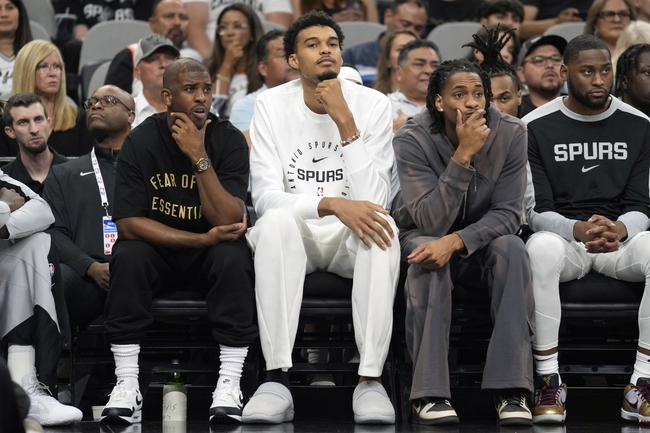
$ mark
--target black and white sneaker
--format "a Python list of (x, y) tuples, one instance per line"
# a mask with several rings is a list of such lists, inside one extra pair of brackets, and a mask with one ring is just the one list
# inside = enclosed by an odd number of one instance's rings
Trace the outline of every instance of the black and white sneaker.
[(425, 397), (413, 402), (412, 407), (412, 423), (427, 425), (451, 425), (459, 423), (458, 415), (448, 400), (444, 399), (435, 399)]
[(209, 413), (209, 422), (212, 424), (235, 423), (242, 423), (242, 411), (244, 404), (243, 396), (240, 390), (239, 386), (227, 386), (215, 390), (212, 395), (213, 399)]
[(527, 400), (525, 395), (516, 395), (512, 396), (503, 396), (495, 397), (495, 405), (499, 418), (499, 425), (532, 425), (532, 415), (528, 405)]
[(129, 424), (140, 423), (142, 419), (142, 414), (141, 414), (143, 399), (139, 389), (127, 386), (123, 380), (120, 380), (113, 389), (110, 395), (110, 399), (104, 408), (101, 415), (100, 422), (104, 424)]

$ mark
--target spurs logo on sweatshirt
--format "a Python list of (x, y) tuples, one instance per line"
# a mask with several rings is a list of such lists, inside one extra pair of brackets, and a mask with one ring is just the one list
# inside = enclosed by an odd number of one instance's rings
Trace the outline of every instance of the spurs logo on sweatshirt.
[(348, 197), (349, 189), (345, 176), (340, 143), (329, 140), (314, 140), (296, 148), (290, 158), (286, 175), (289, 188), (295, 192), (311, 195), (333, 197), (337, 196)]
[(628, 156), (628, 145), (624, 142), (587, 142), (583, 143), (554, 144), (555, 161), (559, 162), (579, 160), (583, 160), (587, 161), (594, 160), (626, 160)]

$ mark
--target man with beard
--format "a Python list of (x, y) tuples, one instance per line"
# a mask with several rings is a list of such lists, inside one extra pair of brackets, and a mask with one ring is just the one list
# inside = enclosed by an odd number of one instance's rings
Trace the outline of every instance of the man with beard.
[[(156, 0), (151, 16), (148, 21), (150, 27), (153, 33), (164, 36), (170, 40), (175, 48), (180, 51), (182, 57), (189, 57), (203, 60), (198, 52), (188, 47), (186, 43), (188, 24), (188, 18), (185, 5), (179, 0)], [(113, 84), (133, 95), (137, 94), (142, 85), (135, 69), (138, 63), (134, 60), (138, 43), (133, 43), (115, 55), (109, 67), (104, 84)]]
[[(95, 136), (96, 143), (91, 153), (52, 168), (46, 182), (43, 196), (50, 205), (55, 218), (54, 224), (48, 231), (59, 250), (59, 258), (65, 296), (71, 327), (84, 324), (102, 315), (110, 275), (109, 268), (113, 240), (104, 223), (105, 216), (113, 214), (113, 203), (115, 179), (115, 168), (120, 148), (130, 130), (134, 117), (134, 102), (130, 95), (115, 86), (109, 85), (98, 88), (84, 104), (88, 129)], [(104, 238), (107, 233), (109, 246), (105, 246)], [(95, 167), (99, 167), (99, 173), (95, 173)], [(104, 187), (105, 194), (100, 191)]]
[(615, 82), (616, 94), (620, 96), (623, 101), (631, 105), (650, 117), (650, 44), (636, 44), (631, 46), (622, 53), (617, 62), (616, 69), (616, 78)]
[[(648, 229), (650, 210), (648, 175), (650, 168), (650, 124), (647, 117), (632, 107), (609, 95), (613, 80), (611, 57), (607, 46), (595, 35), (582, 35), (569, 42), (565, 50), (560, 74), (568, 83), (568, 96), (559, 98), (527, 115), (523, 120), (528, 126), (529, 173), (526, 200), (528, 222), (535, 233), (529, 239), (526, 246), (532, 268), (537, 328), (533, 340), (537, 388), (533, 413), (534, 422), (561, 423), (565, 418), (566, 385), (561, 380), (558, 365), (558, 335), (561, 317), (559, 283), (580, 278), (591, 271), (626, 281), (646, 281), (650, 271), (650, 233)], [(644, 423), (650, 422), (650, 318), (650, 297), (644, 296), (639, 309), (639, 340), (633, 374), (626, 388), (621, 413), (623, 418)]]
[(279, 423), (293, 420), (294, 407), (287, 374), (292, 365), (292, 350), (298, 326), (303, 285), (306, 274), (321, 268), (353, 280), (352, 295), (353, 324), (360, 357), (359, 382), (353, 394), (353, 410), (356, 423), (394, 423), (395, 412), (380, 379), (389, 346), (392, 324), (392, 309), (399, 271), (399, 244), (396, 239), (397, 228), (386, 210), (391, 194), (391, 177), (393, 164), (391, 107), (387, 97), (378, 92), (337, 77), (342, 64), (341, 49), (343, 34), (338, 24), (324, 12), (310, 11), (294, 22), (284, 36), (285, 56), (290, 66), (299, 71), (299, 79), (265, 91), (257, 99), (251, 127), (251, 187), (253, 203), (259, 219), (246, 237), (255, 251), (256, 293), (261, 343), (267, 370), (266, 382), (260, 386), (243, 411), (243, 421), (253, 423)]
[(560, 91), (564, 82), (560, 75), (560, 67), (562, 63), (562, 55), (567, 43), (565, 39), (559, 36), (551, 35), (542, 36), (540, 35), (526, 41), (519, 52), (517, 73), (520, 81), (528, 87), (528, 94), (522, 97), (521, 108), (521, 115), (524, 116), (535, 109), (551, 101), (560, 96)]
[(153, 295), (160, 290), (192, 286), (202, 290), (206, 295), (208, 318), (213, 326), (212, 335), (220, 347), (220, 373), (209, 414), (210, 422), (240, 422), (243, 398), (239, 384), (248, 347), (257, 337), (252, 261), (251, 254), (243, 235), (246, 230), (245, 203), (249, 171), (248, 147), (242, 134), (228, 122), (220, 120), (210, 112), (212, 85), (207, 69), (199, 61), (184, 58), (172, 62), (164, 72), (162, 98), (167, 108), (166, 112), (152, 115), (130, 133), (125, 140), (118, 160), (113, 215), (120, 237), (114, 247), (110, 265), (110, 285), (105, 308), (106, 339), (110, 342), (116, 365), (117, 383), (101, 415), (101, 422), (110, 424), (139, 423), (141, 419), (142, 397), (138, 385), (140, 343), (153, 319), (149, 311)]
[(57, 153), (53, 148), (48, 146), (47, 142), (52, 129), (45, 104), (39, 96), (31, 93), (21, 93), (11, 96), (3, 110), (3, 116), (5, 124), (5, 132), (10, 138), (15, 139), (19, 147), (19, 152), (15, 160), (2, 169), (6, 174), (24, 184), (39, 195), (43, 192), (45, 180), (50, 170), (51, 166), (65, 162), (67, 158)]

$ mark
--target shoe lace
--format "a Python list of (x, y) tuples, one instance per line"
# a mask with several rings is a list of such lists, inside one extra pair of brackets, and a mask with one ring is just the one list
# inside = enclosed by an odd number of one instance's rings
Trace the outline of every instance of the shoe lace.
[(507, 406), (509, 405), (518, 406), (527, 410), (527, 406), (526, 397), (523, 395), (512, 395), (508, 396), (501, 396), (501, 404), (497, 406), (499, 412)]
[(222, 401), (225, 400), (233, 400), (238, 403), (240, 402), (239, 396), (235, 389), (226, 387), (227, 388), (216, 389), (212, 394), (213, 399), (217, 399)]
[(430, 404), (432, 408), (433, 407), (437, 405), (445, 405), (451, 407), (452, 407), (450, 401), (446, 399), (443, 400), (439, 399), (435, 399), (428, 397), (423, 397), (420, 402), (421, 407), (425, 407)]
[(44, 396), (51, 397), (52, 395), (51, 391), (50, 391), (48, 386), (39, 381), (35, 381), (29, 385), (28, 392), (28, 394), (38, 396)]
[(643, 386), (639, 386), (635, 385), (634, 387), (637, 392), (646, 402), (650, 400), (650, 384), (648, 384)]
[(557, 397), (560, 387), (548, 387), (546, 385), (539, 389), (539, 405), (543, 406), (550, 405), (554, 405), (557, 399)]
[(110, 401), (115, 402), (129, 400), (131, 393), (132, 395), (135, 391), (131, 389), (122, 386), (116, 385), (113, 390), (109, 395)]

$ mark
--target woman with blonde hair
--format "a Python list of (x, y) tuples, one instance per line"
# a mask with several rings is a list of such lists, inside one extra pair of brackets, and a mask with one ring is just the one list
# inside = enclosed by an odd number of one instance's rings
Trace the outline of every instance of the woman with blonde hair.
[[(87, 129), (84, 110), (80, 109), (66, 100), (65, 66), (58, 48), (51, 43), (43, 40), (35, 40), (28, 43), (21, 49), (16, 57), (12, 90), (12, 94), (27, 92), (33, 93), (41, 97), (45, 104), (52, 132), (47, 143), (58, 152), (66, 156), (81, 156), (91, 151), (94, 139)], [(18, 154), (18, 144), (5, 136), (9, 143), (9, 147), (12, 155)]]
[(407, 43), (420, 38), (409, 30), (398, 30), (385, 33), (380, 42), (381, 49), (377, 64), (377, 72), (374, 84), (375, 89), (385, 94), (394, 93), (398, 88), (398, 84), (394, 72), (397, 67), (397, 60), (401, 49)]
[(614, 74), (616, 71), (617, 62), (623, 52), (632, 45), (637, 44), (650, 44), (650, 23), (638, 20), (630, 23), (621, 34), (616, 44), (615, 49), (612, 54), (612, 63), (614, 66)]
[(625, 28), (633, 21), (637, 19), (637, 11), (631, 0), (595, 0), (587, 13), (584, 34), (592, 34), (598, 37), (608, 46), (609, 50), (613, 53), (618, 39)]

